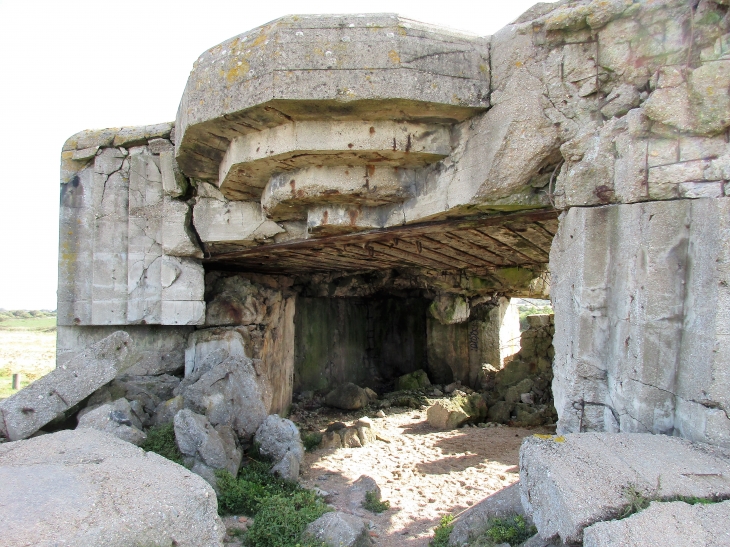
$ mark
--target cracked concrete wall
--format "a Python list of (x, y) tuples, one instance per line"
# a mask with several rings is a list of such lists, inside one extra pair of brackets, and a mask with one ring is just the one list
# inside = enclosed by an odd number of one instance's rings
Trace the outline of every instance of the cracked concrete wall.
[(675, 435), (723, 446), (730, 446), (730, 361), (728, 319), (730, 315), (730, 198), (613, 205), (596, 208), (574, 208), (563, 215), (551, 255), (552, 277), (552, 297), (556, 320), (554, 379), (553, 390), (559, 417), (559, 432), (599, 431), (648, 432)]
[(191, 325), (203, 323), (205, 314), (202, 254), (190, 221), (190, 205), (182, 199), (186, 182), (175, 166), (170, 138), (172, 123), (153, 126), (81, 132), (66, 141), (62, 155), (62, 177), (60, 213), (58, 324), (64, 326), (121, 325)]

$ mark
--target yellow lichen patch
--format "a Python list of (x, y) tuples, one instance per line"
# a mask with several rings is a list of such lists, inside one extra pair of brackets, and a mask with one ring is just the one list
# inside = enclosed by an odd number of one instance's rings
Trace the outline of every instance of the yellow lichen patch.
[(237, 62), (235, 66), (234, 66), (225, 73), (225, 77), (228, 83), (232, 83), (235, 81), (239, 80), (249, 73), (250, 67), (249, 62), (242, 60)]
[(480, 72), (484, 73), (482, 74), (487, 74), (488, 72), (488, 67), (484, 64), (480, 64), (479, 67)]
[(564, 436), (559, 436), (543, 434), (535, 434), (532, 436), (540, 439), (547, 440), (548, 440), (559, 443), (564, 443), (566, 440)]
[(406, 36), (407, 34), (407, 30), (403, 27), (399, 27), (398, 29), (398, 33), (403, 36)]
[(400, 64), (400, 58), (399, 54), (395, 50), (391, 50), (388, 54), (389, 59), (395, 64)]

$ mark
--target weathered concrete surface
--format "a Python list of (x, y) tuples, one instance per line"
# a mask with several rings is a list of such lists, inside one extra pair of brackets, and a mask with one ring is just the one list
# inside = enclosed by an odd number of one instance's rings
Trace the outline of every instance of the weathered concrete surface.
[(84, 414), (79, 420), (77, 429), (92, 429), (108, 433), (122, 440), (139, 446), (146, 440), (147, 436), (142, 430), (142, 423), (134, 414), (129, 402), (123, 397), (111, 403), (102, 405)]
[(134, 364), (134, 350), (132, 340), (126, 332), (119, 331), (82, 351), (62, 365), (15, 394), (0, 402), (0, 434), (12, 441), (26, 438), (65, 412)]
[[(385, 120), (399, 118), (410, 120), (461, 120), (488, 106), (489, 70), (487, 41), (428, 26), (389, 13), (345, 16), (288, 16), (233, 38), (203, 53), (195, 64), (181, 101), (176, 124), (177, 159), (187, 175), (211, 181), (218, 178), (218, 167), (233, 137), (252, 132), (250, 126), (259, 129), (280, 125), (291, 120), (326, 119)], [(205, 130), (212, 125), (225, 129), (213, 140)]]
[(280, 475), (283, 479), (298, 481), (299, 469), (304, 457), (304, 449), (298, 428), (292, 421), (280, 417), (275, 413), (266, 418), (255, 433), (254, 441), (259, 444), (261, 453), (266, 456), (271, 458), (275, 465), (270, 472)]
[(559, 432), (595, 431), (668, 433), (730, 448), (730, 399), (730, 351), (728, 347), (728, 332), (730, 241), (730, 198), (619, 205), (591, 209), (573, 208), (564, 216), (551, 253), (552, 297), (556, 321), (553, 393), (560, 420)]
[(216, 496), (208, 484), (190, 471), (154, 453), (146, 452), (109, 434), (88, 429), (60, 432), (22, 441), (0, 445), (0, 508), (4, 517), (2, 544), (8, 547), (34, 546), (49, 547), (61, 544), (94, 547), (127, 547), (131, 545), (178, 545), (182, 547), (221, 546), (225, 530), (217, 514)]
[(730, 497), (730, 452), (724, 449), (665, 435), (585, 433), (545, 438), (531, 437), (524, 440), (520, 453), (520, 483), (522, 502), (526, 512), (533, 520), (541, 537), (548, 539), (559, 535), (565, 544), (579, 543), (583, 538), (583, 530), (594, 523), (616, 518), (629, 503), (632, 488), (647, 498), (666, 499), (682, 496), (717, 499)]
[(623, 520), (600, 522), (585, 529), (583, 547), (656, 547), (668, 545), (730, 547), (730, 532), (727, 525), (730, 520), (730, 501), (714, 504), (702, 504), (690, 505), (684, 502), (679, 501), (671, 503), (652, 502), (648, 509)]

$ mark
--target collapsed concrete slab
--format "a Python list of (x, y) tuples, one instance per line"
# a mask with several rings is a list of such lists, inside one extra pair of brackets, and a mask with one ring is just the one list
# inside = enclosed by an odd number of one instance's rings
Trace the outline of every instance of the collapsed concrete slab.
[(217, 514), (217, 501), (214, 491), (204, 480), (186, 469), (154, 453), (148, 453), (109, 434), (91, 429), (64, 431), (31, 439), (0, 445), (0, 509), (4, 515), (3, 546), (18, 547), (27, 545), (48, 546), (61, 544), (94, 547), (126, 547), (130, 545), (177, 545), (181, 547), (221, 546), (225, 529)]
[(679, 496), (715, 499), (730, 499), (730, 452), (721, 448), (664, 435), (585, 433), (551, 437), (535, 436), (525, 439), (520, 452), (520, 482), (522, 502), (526, 512), (533, 520), (541, 537), (548, 539), (559, 536), (565, 544), (581, 543), (584, 529), (594, 523), (617, 518), (631, 502), (631, 497), (636, 493), (650, 499), (671, 499)]
[(12, 441), (25, 439), (53, 420), (61, 416), (75, 405), (133, 365), (135, 356), (131, 339), (127, 333), (119, 331), (84, 350), (61, 366), (10, 397), (0, 402), (0, 434)]
[(727, 525), (730, 520), (730, 501), (713, 504), (700, 503), (691, 505), (681, 501), (668, 503), (652, 502), (647, 509), (626, 519), (597, 523), (585, 529), (583, 547), (647, 547), (659, 545), (706, 546), (715, 546), (722, 547), (730, 545), (730, 532)]

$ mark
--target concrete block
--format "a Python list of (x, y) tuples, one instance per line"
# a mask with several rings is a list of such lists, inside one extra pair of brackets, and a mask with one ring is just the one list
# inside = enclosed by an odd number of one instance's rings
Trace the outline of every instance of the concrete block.
[(690, 505), (684, 502), (679, 501), (670, 503), (652, 502), (647, 509), (626, 519), (614, 521), (601, 522), (585, 528), (583, 547), (652, 547), (660, 545), (693, 546), (730, 546), (730, 532), (727, 525), (730, 520), (730, 501), (708, 505), (702, 504)]
[(582, 541), (584, 529), (592, 524), (617, 517), (629, 502), (629, 489), (633, 488), (647, 498), (668, 499), (678, 496), (713, 498), (730, 496), (730, 483), (724, 479), (730, 472), (730, 451), (665, 435), (632, 434), (583, 433), (548, 438), (530, 437), (524, 441), (520, 453), (520, 479), (522, 502), (527, 514), (531, 516), (541, 537), (548, 539), (559, 535), (563, 542), (570, 544)]
[(133, 365), (135, 356), (133, 343), (129, 335), (123, 331), (119, 331), (83, 350), (64, 364), (10, 397), (0, 402), (0, 413), (2, 417), (1, 434), (12, 441), (26, 438), (56, 418)]

